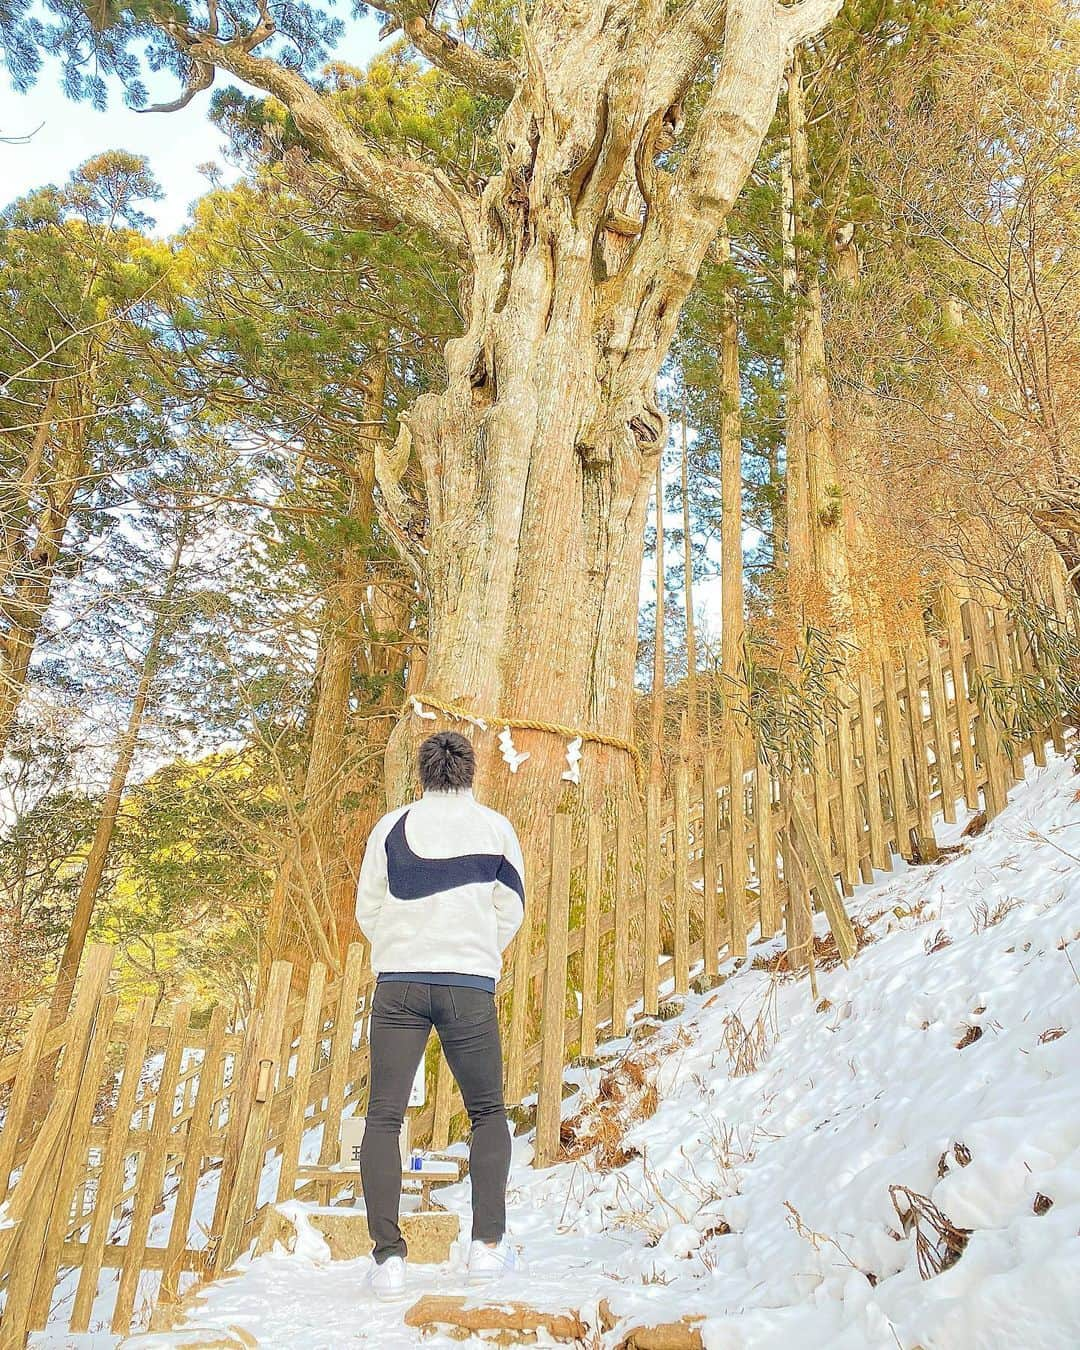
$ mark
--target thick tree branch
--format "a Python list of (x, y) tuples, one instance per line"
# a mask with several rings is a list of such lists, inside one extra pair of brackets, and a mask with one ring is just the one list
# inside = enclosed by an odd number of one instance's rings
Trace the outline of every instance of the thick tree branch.
[(476, 208), (456, 191), (444, 174), (416, 160), (386, 158), (353, 132), (335, 114), (323, 96), (299, 73), (246, 49), (247, 43), (223, 42), (206, 33), (193, 33), (166, 19), (161, 25), (194, 62), (225, 69), (241, 80), (274, 96), (288, 108), (302, 136), (325, 160), (341, 172), (349, 187), (361, 197), (369, 221), (391, 227), (402, 225), (427, 232), (457, 254), (468, 254), (470, 232)]
[(651, 109), (663, 110), (682, 101), (690, 85), (708, 58), (720, 47), (723, 35), (726, 0), (690, 0), (671, 17), (657, 41), (648, 79), (648, 103)]
[[(648, 87), (648, 103), (651, 109), (665, 109), (683, 100), (692, 82), (725, 41), (726, 0), (689, 0), (671, 17), (657, 42), (650, 68)], [(835, 0), (797, 0), (792, 4), (771, 4), (764, 7), (778, 17), (788, 44), (792, 47), (821, 31), (839, 10)]]
[(516, 93), (519, 83), (519, 74), (511, 62), (498, 60), (486, 56), (452, 35), (434, 27), (430, 21), (432, 10), (430, 4), (418, 3), (414, 0), (402, 0), (389, 9), (395, 22), (383, 29), (383, 35), (398, 25), (402, 28), (408, 40), (424, 58), (473, 90), (509, 100)]
[(729, 0), (725, 25), (723, 54), (713, 86), (703, 108), (695, 132), (673, 181), (673, 196), (694, 210), (712, 217), (718, 229), (752, 167), (773, 116), (784, 71), (797, 44), (824, 26), (840, 9), (842, 0), (803, 0), (789, 7), (770, 0)]

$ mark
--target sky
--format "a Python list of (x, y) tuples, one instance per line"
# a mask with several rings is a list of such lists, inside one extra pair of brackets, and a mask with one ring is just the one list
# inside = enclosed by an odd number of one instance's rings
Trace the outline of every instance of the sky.
[[(0, 137), (11, 138), (0, 142), (0, 207), (38, 186), (63, 183), (84, 160), (108, 150), (123, 150), (147, 156), (156, 177), (166, 192), (164, 200), (149, 207), (159, 233), (170, 233), (185, 224), (191, 202), (211, 186), (199, 166), (210, 162), (220, 167), (226, 183), (237, 176), (237, 170), (226, 163), (223, 152), (224, 138), (207, 118), (211, 92), (201, 94), (186, 108), (171, 114), (137, 113), (125, 107), (118, 88), (110, 91), (110, 107), (101, 113), (86, 103), (72, 103), (62, 92), (56, 63), (49, 63), (42, 71), (34, 88), (24, 95), (13, 92), (6, 71), (0, 68)], [(378, 21), (371, 17), (349, 23), (345, 38), (334, 53), (334, 57), (358, 65), (366, 64), (378, 46)], [(158, 77), (152, 95), (165, 101), (178, 93), (172, 77)]]

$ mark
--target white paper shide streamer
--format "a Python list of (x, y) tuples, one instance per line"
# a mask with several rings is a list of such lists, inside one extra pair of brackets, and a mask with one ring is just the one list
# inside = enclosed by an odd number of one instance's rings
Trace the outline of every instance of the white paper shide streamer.
[(568, 742), (566, 757), (569, 768), (562, 773), (561, 778), (576, 784), (580, 784), (580, 762), (582, 758), (582, 738), (579, 736)]
[(501, 755), (510, 768), (511, 773), (515, 773), (520, 765), (530, 757), (529, 752), (519, 752), (514, 745), (510, 728), (506, 725), (499, 734), (498, 739)]

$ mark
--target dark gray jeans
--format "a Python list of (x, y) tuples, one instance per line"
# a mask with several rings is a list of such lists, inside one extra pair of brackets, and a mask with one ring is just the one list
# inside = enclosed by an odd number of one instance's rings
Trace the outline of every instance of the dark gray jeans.
[(406, 1257), (407, 1249), (398, 1224), (401, 1184), (399, 1134), (413, 1080), (433, 1025), (437, 1033), (449, 1066), (459, 1086), (471, 1122), (470, 1169), (474, 1240), (497, 1242), (505, 1232), (505, 1193), (510, 1161), (511, 1144), (502, 1091), (502, 1059), (494, 996), (481, 989), (400, 981), (378, 982), (372, 1007), (370, 1038), (370, 1097), (360, 1158), (363, 1191), (375, 1262), (380, 1263), (395, 1255)]

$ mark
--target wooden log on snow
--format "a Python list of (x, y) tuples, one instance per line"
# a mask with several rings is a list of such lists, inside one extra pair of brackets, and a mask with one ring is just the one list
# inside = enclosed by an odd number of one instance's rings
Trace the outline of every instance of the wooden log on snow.
[(404, 1318), (405, 1325), (430, 1332), (438, 1330), (461, 1331), (469, 1333), (513, 1333), (516, 1341), (528, 1334), (532, 1339), (540, 1330), (553, 1340), (573, 1344), (585, 1339), (588, 1329), (577, 1312), (540, 1310), (518, 1301), (501, 1301), (495, 1304), (476, 1304), (474, 1299), (461, 1296), (426, 1295), (409, 1309)]

